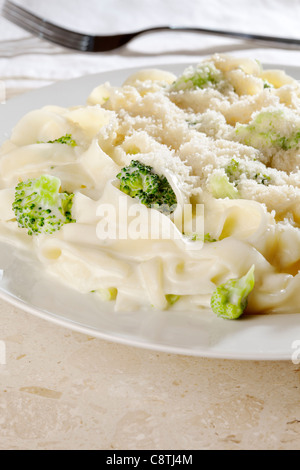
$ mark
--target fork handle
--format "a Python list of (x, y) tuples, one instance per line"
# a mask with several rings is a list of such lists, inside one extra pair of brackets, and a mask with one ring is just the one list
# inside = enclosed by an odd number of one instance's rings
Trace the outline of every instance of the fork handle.
[(194, 27), (180, 26), (158, 26), (140, 30), (135, 32), (109, 36), (98, 36), (90, 37), (91, 42), (89, 44), (88, 50), (95, 52), (111, 51), (125, 45), (134, 38), (141, 35), (154, 32), (165, 31), (174, 31), (191, 32), (240, 39), (256, 41), (279, 47), (287, 46), (287, 45), (300, 47), (300, 40), (291, 38), (267, 36), (237, 32)]
[(249, 40), (253, 40), (268, 43), (276, 44), (295, 45), (300, 46), (300, 40), (298, 39), (283, 37), (279, 37), (269, 36), (239, 32), (229, 31), (214, 29), (203, 28), (182, 26), (160, 26), (156, 27), (151, 27), (132, 34), (134, 35), (130, 38), (146, 33), (162, 31), (170, 30), (171, 31), (175, 31), (192, 32), (218, 36)]

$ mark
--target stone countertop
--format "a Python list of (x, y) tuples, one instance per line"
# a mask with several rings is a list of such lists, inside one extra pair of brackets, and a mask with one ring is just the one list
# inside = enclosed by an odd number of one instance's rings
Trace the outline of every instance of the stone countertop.
[(300, 408), (299, 404), (300, 367), (290, 362), (266, 362), (221, 360), (189, 357), (155, 352), (108, 342), (65, 329), (17, 309), (4, 301), (0, 301), (1, 339), (6, 345), (6, 365), (0, 365), (0, 449), (60, 450), (64, 449), (93, 450), (172, 450), (217, 449), (221, 450), (268, 449), (300, 449)]

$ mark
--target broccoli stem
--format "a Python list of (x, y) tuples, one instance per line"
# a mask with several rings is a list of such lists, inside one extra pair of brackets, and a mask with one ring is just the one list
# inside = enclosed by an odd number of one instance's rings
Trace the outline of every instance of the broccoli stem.
[(255, 283), (254, 273), (255, 267), (254, 264), (242, 278), (235, 279), (231, 279), (225, 283), (220, 285), (214, 292), (211, 298), (211, 307), (214, 313), (219, 317), (226, 319), (238, 319), (244, 312), (247, 306), (249, 293), (253, 290)]

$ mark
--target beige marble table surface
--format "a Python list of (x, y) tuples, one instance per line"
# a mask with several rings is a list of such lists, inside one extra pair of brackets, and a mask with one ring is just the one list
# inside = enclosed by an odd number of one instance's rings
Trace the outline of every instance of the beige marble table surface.
[[(0, 343), (5, 346), (5, 364), (0, 365), (0, 450), (25, 449), (43, 450), (68, 449), (130, 450), (257, 449), (300, 449), (300, 366), (289, 362), (263, 362), (197, 358), (149, 351), (108, 342), (66, 329), (24, 312), (0, 299)], [(0, 78), (5, 84), (7, 99), (34, 88), (67, 78), (127, 66), (129, 55), (133, 66), (157, 62), (188, 61), (186, 50), (174, 55), (170, 42), (166, 43), (167, 52), (154, 54), (145, 51), (150, 44), (140, 42), (118, 54), (104, 54), (101, 59), (97, 56), (76, 54), (36, 38), (0, 18)], [(219, 43), (216, 38), (207, 38), (200, 54), (209, 53), (217, 49), (227, 50), (234, 46), (250, 56), (252, 46), (232, 40)], [(283, 62), (293, 64), (299, 57), (299, 51), (285, 51)], [(256, 56), (266, 58), (271, 64), (278, 57), (273, 49), (264, 53), (258, 49)], [(199, 50), (191, 40), (188, 56), (192, 60), (199, 56)], [(181, 36), (175, 39), (175, 48), (179, 45)]]
[(0, 301), (1, 338), (6, 343), (6, 365), (0, 366), (0, 449), (51, 449), (141, 450), (244, 449), (300, 449), (300, 367), (290, 362), (262, 362), (222, 360), (188, 357), (148, 351), (107, 342), (62, 328), (14, 308), (5, 302)]

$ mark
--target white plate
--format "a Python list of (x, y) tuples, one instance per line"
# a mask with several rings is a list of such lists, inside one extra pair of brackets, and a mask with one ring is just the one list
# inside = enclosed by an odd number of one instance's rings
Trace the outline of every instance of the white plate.
[[(300, 313), (244, 317), (237, 321), (227, 321), (216, 317), (213, 313), (205, 311), (197, 313), (187, 312), (160, 312), (154, 311), (117, 314), (112, 311), (111, 305), (100, 303), (92, 296), (85, 296), (63, 286), (44, 273), (39, 263), (26, 254), (13, 249), (6, 244), (0, 243), (0, 269), (4, 270), (0, 283), (0, 297), (30, 313), (65, 327), (103, 339), (148, 349), (195, 356), (234, 359), (265, 360), (291, 360), (295, 342), (300, 339)], [(0, 107), (0, 142), (9, 137), (12, 128), (26, 112), (50, 104), (65, 106), (85, 104), (87, 97), (93, 88), (99, 84), (108, 81), (113, 85), (120, 85), (135, 69), (125, 69), (75, 79), (39, 89), (12, 99)], [(179, 75), (188, 64), (177, 64), (164, 67), (158, 66)], [(286, 72), (300, 80), (300, 68), (286, 67)], [(282, 66), (268, 66), (268, 68), (282, 68)]]

